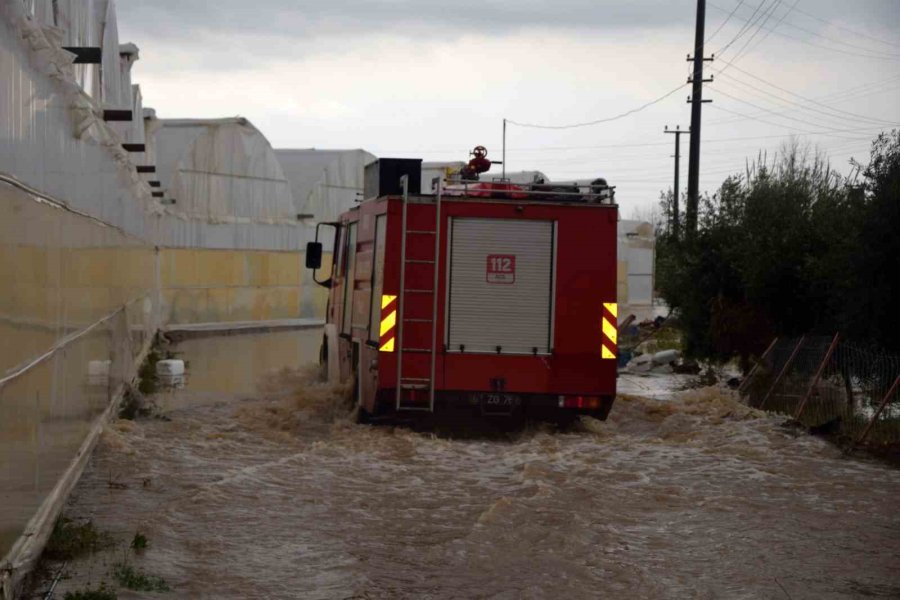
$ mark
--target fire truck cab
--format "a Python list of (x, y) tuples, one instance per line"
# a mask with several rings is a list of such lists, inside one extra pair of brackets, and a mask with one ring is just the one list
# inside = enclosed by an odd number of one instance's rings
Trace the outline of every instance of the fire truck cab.
[[(414, 411), (426, 413), (461, 410), (483, 415), (520, 415), (561, 421), (585, 413), (605, 420), (616, 394), (617, 290), (616, 234), (618, 214), (612, 191), (602, 179), (587, 185), (511, 184), (503, 180), (435, 179), (428, 193), (421, 192), (421, 159), (381, 159), (366, 167), (364, 200), (341, 216), (339, 222), (318, 224), (316, 241), (307, 246), (306, 262), (316, 282), (330, 288), (321, 356), (330, 380), (351, 381), (362, 418)], [(318, 236), (333, 231), (332, 261), (323, 268), (323, 246)]]

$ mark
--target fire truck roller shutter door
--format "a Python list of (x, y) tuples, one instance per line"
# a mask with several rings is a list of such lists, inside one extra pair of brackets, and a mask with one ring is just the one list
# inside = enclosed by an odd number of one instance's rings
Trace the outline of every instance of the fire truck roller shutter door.
[(501, 354), (531, 354), (536, 350), (538, 354), (549, 354), (551, 349), (551, 323), (553, 307), (552, 289), (554, 278), (554, 221), (472, 218), (454, 218), (452, 222), (448, 351), (457, 352), (497, 353), (498, 346)]

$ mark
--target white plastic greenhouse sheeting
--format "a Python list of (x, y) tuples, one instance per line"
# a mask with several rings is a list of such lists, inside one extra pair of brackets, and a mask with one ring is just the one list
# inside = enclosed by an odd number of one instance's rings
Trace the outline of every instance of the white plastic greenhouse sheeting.
[(71, 207), (144, 238), (155, 229), (155, 213), (161, 212), (161, 206), (152, 199), (149, 186), (141, 182), (131, 156), (121, 147), (121, 137), (98, 116), (96, 104), (79, 86), (73, 64), (74, 56), (61, 49), (62, 31), (52, 26), (42, 26), (29, 16), (22, 0), (0, 0), (0, 77), (5, 91), (0, 96), (0, 170), (44, 193), (60, 199)]
[(94, 97), (100, 99), (104, 107), (121, 108), (129, 108), (129, 103), (127, 98), (128, 92), (120, 77), (121, 61), (119, 53), (119, 40), (115, 4), (114, 0), (94, 0), (95, 23), (98, 23), (99, 39), (102, 50), (101, 77), (96, 80)]
[(365, 165), (377, 159), (374, 155), (361, 149), (341, 150), (295, 149), (276, 149), (275, 153), (290, 184), (296, 214), (312, 215), (306, 222), (335, 221), (344, 212), (355, 205), (361, 197)]
[[(57, 7), (56, 26), (62, 29), (65, 33), (63, 46), (75, 47), (95, 47), (100, 43), (94, 18), (94, 0), (58, 0)], [(76, 82), (89, 94), (93, 94), (95, 81), (98, 77), (97, 67), (89, 64), (74, 65)]]
[(289, 184), (267, 139), (245, 118), (212, 120), (163, 120), (156, 136), (157, 165), (161, 180), (177, 203), (172, 210), (187, 217), (203, 219), (211, 223), (260, 222), (270, 224), (297, 224), (297, 219)]

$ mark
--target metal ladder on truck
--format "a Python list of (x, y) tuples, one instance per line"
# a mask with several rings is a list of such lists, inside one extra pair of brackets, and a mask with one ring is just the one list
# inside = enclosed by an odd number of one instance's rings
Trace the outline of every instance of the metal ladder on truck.
[[(396, 410), (434, 412), (437, 342), (438, 280), (441, 237), (441, 209), (442, 181), (438, 179), (435, 200), (435, 214), (434, 229), (409, 229), (407, 225), (409, 200), (408, 189), (408, 176), (404, 175), (401, 179), (402, 194), (400, 287), (398, 296), (397, 371)], [(426, 258), (407, 258), (408, 240), (412, 236), (434, 236), (433, 256)], [(404, 335), (407, 325), (420, 328), (430, 324), (430, 344), (417, 344), (424, 347), (405, 347)], [(407, 288), (407, 269), (431, 270), (432, 276), (430, 289)], [(431, 296), (430, 317), (408, 317), (407, 300)], [(419, 355), (420, 359), (416, 361), (416, 368), (404, 367), (404, 354)]]

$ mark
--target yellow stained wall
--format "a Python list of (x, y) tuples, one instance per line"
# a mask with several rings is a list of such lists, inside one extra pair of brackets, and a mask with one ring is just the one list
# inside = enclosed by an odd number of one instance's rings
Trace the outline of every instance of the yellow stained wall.
[(290, 251), (210, 249), (187, 248), (162, 248), (160, 252), (160, 282), (164, 320), (167, 324), (249, 321), (301, 318), (323, 318), (328, 291), (312, 282), (310, 273), (304, 266), (304, 252)]
[(156, 326), (156, 252), (153, 246), (122, 231), (36, 199), (19, 188), (0, 183), (0, 377), (6, 380), (0, 387), (0, 560), (24, 530), (26, 524), (68, 468), (84, 439), (117, 390), (134, 376), (136, 361)]

